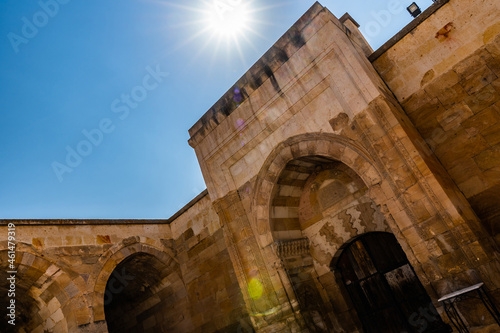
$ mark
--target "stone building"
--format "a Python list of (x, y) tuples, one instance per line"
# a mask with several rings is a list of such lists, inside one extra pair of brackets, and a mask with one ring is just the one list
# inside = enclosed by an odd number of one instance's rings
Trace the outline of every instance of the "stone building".
[[(499, 229), (500, 205), (500, 2), (496, 0), (439, 0), (375, 52), (359, 32), (357, 23), (347, 14), (339, 19), (316, 2), (237, 83), (190, 129), (190, 144), (195, 150), (208, 188), (169, 220), (3, 220), (0, 247), (2, 309), (6, 309), (8, 258), (7, 223), (15, 223), (17, 242), (16, 329), (2, 322), (2, 330), (25, 332), (447, 332), (449, 321), (439, 297), (481, 282), (492, 298), (500, 299)], [(500, 328), (479, 299), (458, 301), (457, 313), (474, 332), (498, 332)]]

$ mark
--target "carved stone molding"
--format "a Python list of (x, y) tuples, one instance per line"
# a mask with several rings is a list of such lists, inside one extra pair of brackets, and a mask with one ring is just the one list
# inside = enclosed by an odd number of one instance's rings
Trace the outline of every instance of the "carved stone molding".
[(275, 244), (275, 249), (277, 256), (282, 259), (293, 256), (297, 256), (309, 253), (309, 240), (306, 238), (301, 238), (299, 239), (290, 240), (282, 241), (277, 241), (273, 244)]

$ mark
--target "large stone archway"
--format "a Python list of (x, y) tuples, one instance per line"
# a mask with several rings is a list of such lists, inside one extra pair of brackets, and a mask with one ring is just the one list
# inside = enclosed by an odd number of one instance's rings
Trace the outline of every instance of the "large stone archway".
[[(280, 262), (277, 275), (287, 277), (284, 287), (288, 296), (296, 306), (295, 311), (303, 316), (303, 325), (309, 330), (321, 332), (340, 327), (348, 331), (354, 329), (352, 315), (345, 312), (346, 302), (340, 298), (341, 294), (329, 266), (335, 252), (348, 238), (359, 233), (373, 231), (392, 231), (379, 208), (369, 196), (369, 186), (379, 185), (382, 179), (380, 172), (373, 166), (374, 162), (365, 150), (351, 140), (336, 135), (314, 134), (294, 137), (279, 145), (266, 161), (258, 177), (264, 181), (256, 186), (254, 206), (257, 210), (256, 219), (260, 223), (258, 232), (261, 241), (271, 239), (272, 244), (261, 244), (270, 262)], [(357, 167), (362, 171), (361, 176), (354, 172), (353, 167)], [(351, 222), (357, 224), (356, 230), (349, 226)]]
[[(389, 161), (372, 154), (376, 151), (371, 147), (370, 153), (361, 145), (347, 138), (333, 134), (311, 133), (296, 136), (288, 139), (277, 146), (267, 158), (256, 179), (252, 204), (253, 217), (250, 221), (260, 247), (268, 261), (268, 268), (271, 272), (277, 268), (272, 264), (281, 260), (276, 254), (276, 242), (282, 240), (272, 229), (276, 219), (276, 210), (273, 201), (279, 186), (278, 182), (284, 180), (283, 173), (291, 171), (295, 167), (300, 167), (300, 163), (290, 167), (290, 163), (294, 161), (311, 162), (315, 159), (340, 162), (355, 172), (367, 187), (367, 195), (384, 215), (388, 229), (398, 240), (427, 292), (435, 303), (438, 296), (466, 285), (482, 281), (490, 283), (492, 274), (481, 270), (475, 256), (468, 252), (469, 248), (449, 244), (463, 244), (460, 234), (468, 228), (474, 232), (483, 232), (475, 228), (478, 220), (465, 221), (456, 214), (456, 207), (450, 207), (449, 211), (441, 211), (437, 208), (451, 205), (451, 199), (440, 201), (432, 193), (443, 195), (446, 191), (439, 187), (432, 188), (430, 193), (428, 180), (433, 177), (420, 178), (412, 175), (411, 170), (407, 170), (408, 174), (414, 181), (414, 185), (402, 188), (400, 183), (396, 182), (385, 166)], [(290, 295), (294, 295), (293, 281), (286, 281), (284, 287)], [(288, 214), (297, 207), (293, 207), (281, 217), (292, 219), (297, 217)], [(275, 277), (271, 279), (275, 288), (280, 288), (280, 284)], [(279, 198), (280, 200), (297, 199), (297, 197)], [(291, 184), (298, 179), (287, 179)], [(332, 307), (345, 306), (345, 302)], [(292, 303), (298, 301), (292, 296)], [(342, 292), (338, 289), (337, 296)]]
[(275, 148), (266, 160), (257, 177), (255, 188), (255, 193), (252, 204), (252, 208), (255, 213), (254, 227), (257, 232), (261, 246), (263, 248), (269, 245), (274, 239), (271, 232), (270, 225), (270, 215), (271, 199), (273, 194), (273, 190), (282, 172), (290, 161), (308, 157), (322, 157), (334, 161), (338, 161), (343, 163), (355, 171), (369, 188), (376, 185), (380, 184), (382, 179), (381, 172), (376, 169), (374, 161), (369, 155), (367, 151), (353, 141), (344, 137), (332, 134), (326, 134), (314, 133), (296, 136), (285, 141)]

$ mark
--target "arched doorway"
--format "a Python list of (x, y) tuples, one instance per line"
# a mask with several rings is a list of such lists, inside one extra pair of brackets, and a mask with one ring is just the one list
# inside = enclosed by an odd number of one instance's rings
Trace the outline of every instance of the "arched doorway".
[(156, 286), (161, 278), (161, 262), (150, 254), (144, 253), (134, 253), (121, 262), (114, 270), (107, 282), (104, 297), (104, 305), (107, 324), (109, 333), (120, 332), (135, 331), (139, 332), (143, 329), (141, 320), (137, 318), (142, 312), (137, 310), (143, 302), (152, 296), (151, 287)]
[[(259, 173), (254, 194), (255, 227), (262, 247), (269, 246), (269, 240), (275, 243), (296, 242), (303, 238), (310, 242), (308, 253), (278, 253), (284, 268), (288, 272), (290, 283), (294, 288), (294, 270), (309, 268), (324, 305), (323, 310), (332, 323), (331, 331), (343, 331), (350, 332), (363, 330), (362, 326), (350, 297), (341, 278), (331, 272), (332, 257), (338, 258), (351, 240), (371, 232), (396, 233), (409, 222), (404, 213), (394, 218), (387, 204), (393, 200), (401, 200), (396, 193), (381, 191), (381, 184), (387, 181), (370, 154), (357, 143), (344, 137), (322, 133), (300, 135), (286, 140), (273, 150)], [(409, 313), (402, 323), (403, 331), (398, 326), (393, 332), (418, 332), (447, 331), (424, 288), (419, 281), (417, 295), (425, 295), (415, 301), (419, 305)], [(302, 310), (300, 290), (295, 286), (293, 293)], [(392, 290), (389, 294), (393, 303), (395, 298)], [(411, 276), (418, 281), (410, 265)], [(408, 264), (405, 253), (398, 247)], [(385, 331), (375, 328), (367, 331)], [(409, 251), (410, 258), (417, 259)]]
[[(10, 266), (9, 268), (7, 241), (0, 246), (0, 293), (6, 297), (0, 298), (0, 306), (6, 310), (1, 332), (75, 332), (78, 324), (87, 324), (82, 321), (90, 317), (88, 309), (81, 304), (85, 304), (83, 299), (84, 291), (81, 287), (85, 282), (79, 275), (59, 263), (45, 257), (30, 245), (19, 241), (16, 246), (16, 271), (15, 280), (11, 279)], [(81, 321), (77, 322), (75, 313), (79, 312)], [(10, 300), (14, 300), (14, 306), (9, 308), (11, 304)], [(68, 297), (68, 290), (71, 290), (71, 297)], [(11, 320), (13, 324), (7, 322)]]
[(290, 282), (292, 293), (296, 299), (303, 319), (308, 330), (312, 332), (353, 331), (362, 327), (352, 324), (351, 315), (344, 304), (343, 296), (338, 290), (338, 284), (329, 269), (332, 258), (341, 246), (354, 237), (366, 232), (390, 230), (381, 211), (368, 196), (368, 188), (360, 177), (345, 164), (327, 157), (312, 155), (289, 160), (281, 171), (272, 190), (269, 212), (270, 226), (278, 255), (281, 260), (284, 273)]
[(138, 252), (130, 255), (118, 264), (109, 277), (104, 294), (104, 310), (109, 332), (131, 332), (168, 331), (172, 330), (184, 318), (179, 312), (182, 307), (177, 312), (174, 308), (179, 298), (178, 294), (185, 295), (185, 290), (175, 269), (175, 264), (172, 259), (165, 263), (154, 255), (144, 252)]
[(451, 332), (449, 326), (445, 324), (437, 312), (424, 288), (417, 277), (404, 252), (393, 234), (384, 232), (372, 232), (361, 235), (345, 246), (340, 255), (336, 260), (334, 268), (340, 276), (361, 322), (365, 332), (392, 332), (396, 333), (407, 332)]

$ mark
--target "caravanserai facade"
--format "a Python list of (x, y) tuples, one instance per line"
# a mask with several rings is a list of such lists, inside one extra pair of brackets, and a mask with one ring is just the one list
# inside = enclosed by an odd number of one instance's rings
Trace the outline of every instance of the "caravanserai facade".
[[(207, 189), (169, 220), (58, 220), (2, 221), (2, 231), (11, 223), (16, 224), (17, 249), (16, 332), (448, 332), (453, 327), (440, 298), (483, 282), (482, 287), (467, 294), (486, 291), (492, 300), (500, 300), (499, 226), (500, 203), (500, 3), (496, 0), (439, 0), (379, 49), (374, 52), (361, 34), (357, 24), (347, 13), (339, 19), (316, 2), (234, 86), (189, 130), (191, 146), (197, 154)], [(500, 328), (481, 299), (473, 298), (455, 302), (456, 313), (466, 326), (478, 332), (498, 332)], [(8, 293), (8, 243), (0, 242), (2, 299)]]

